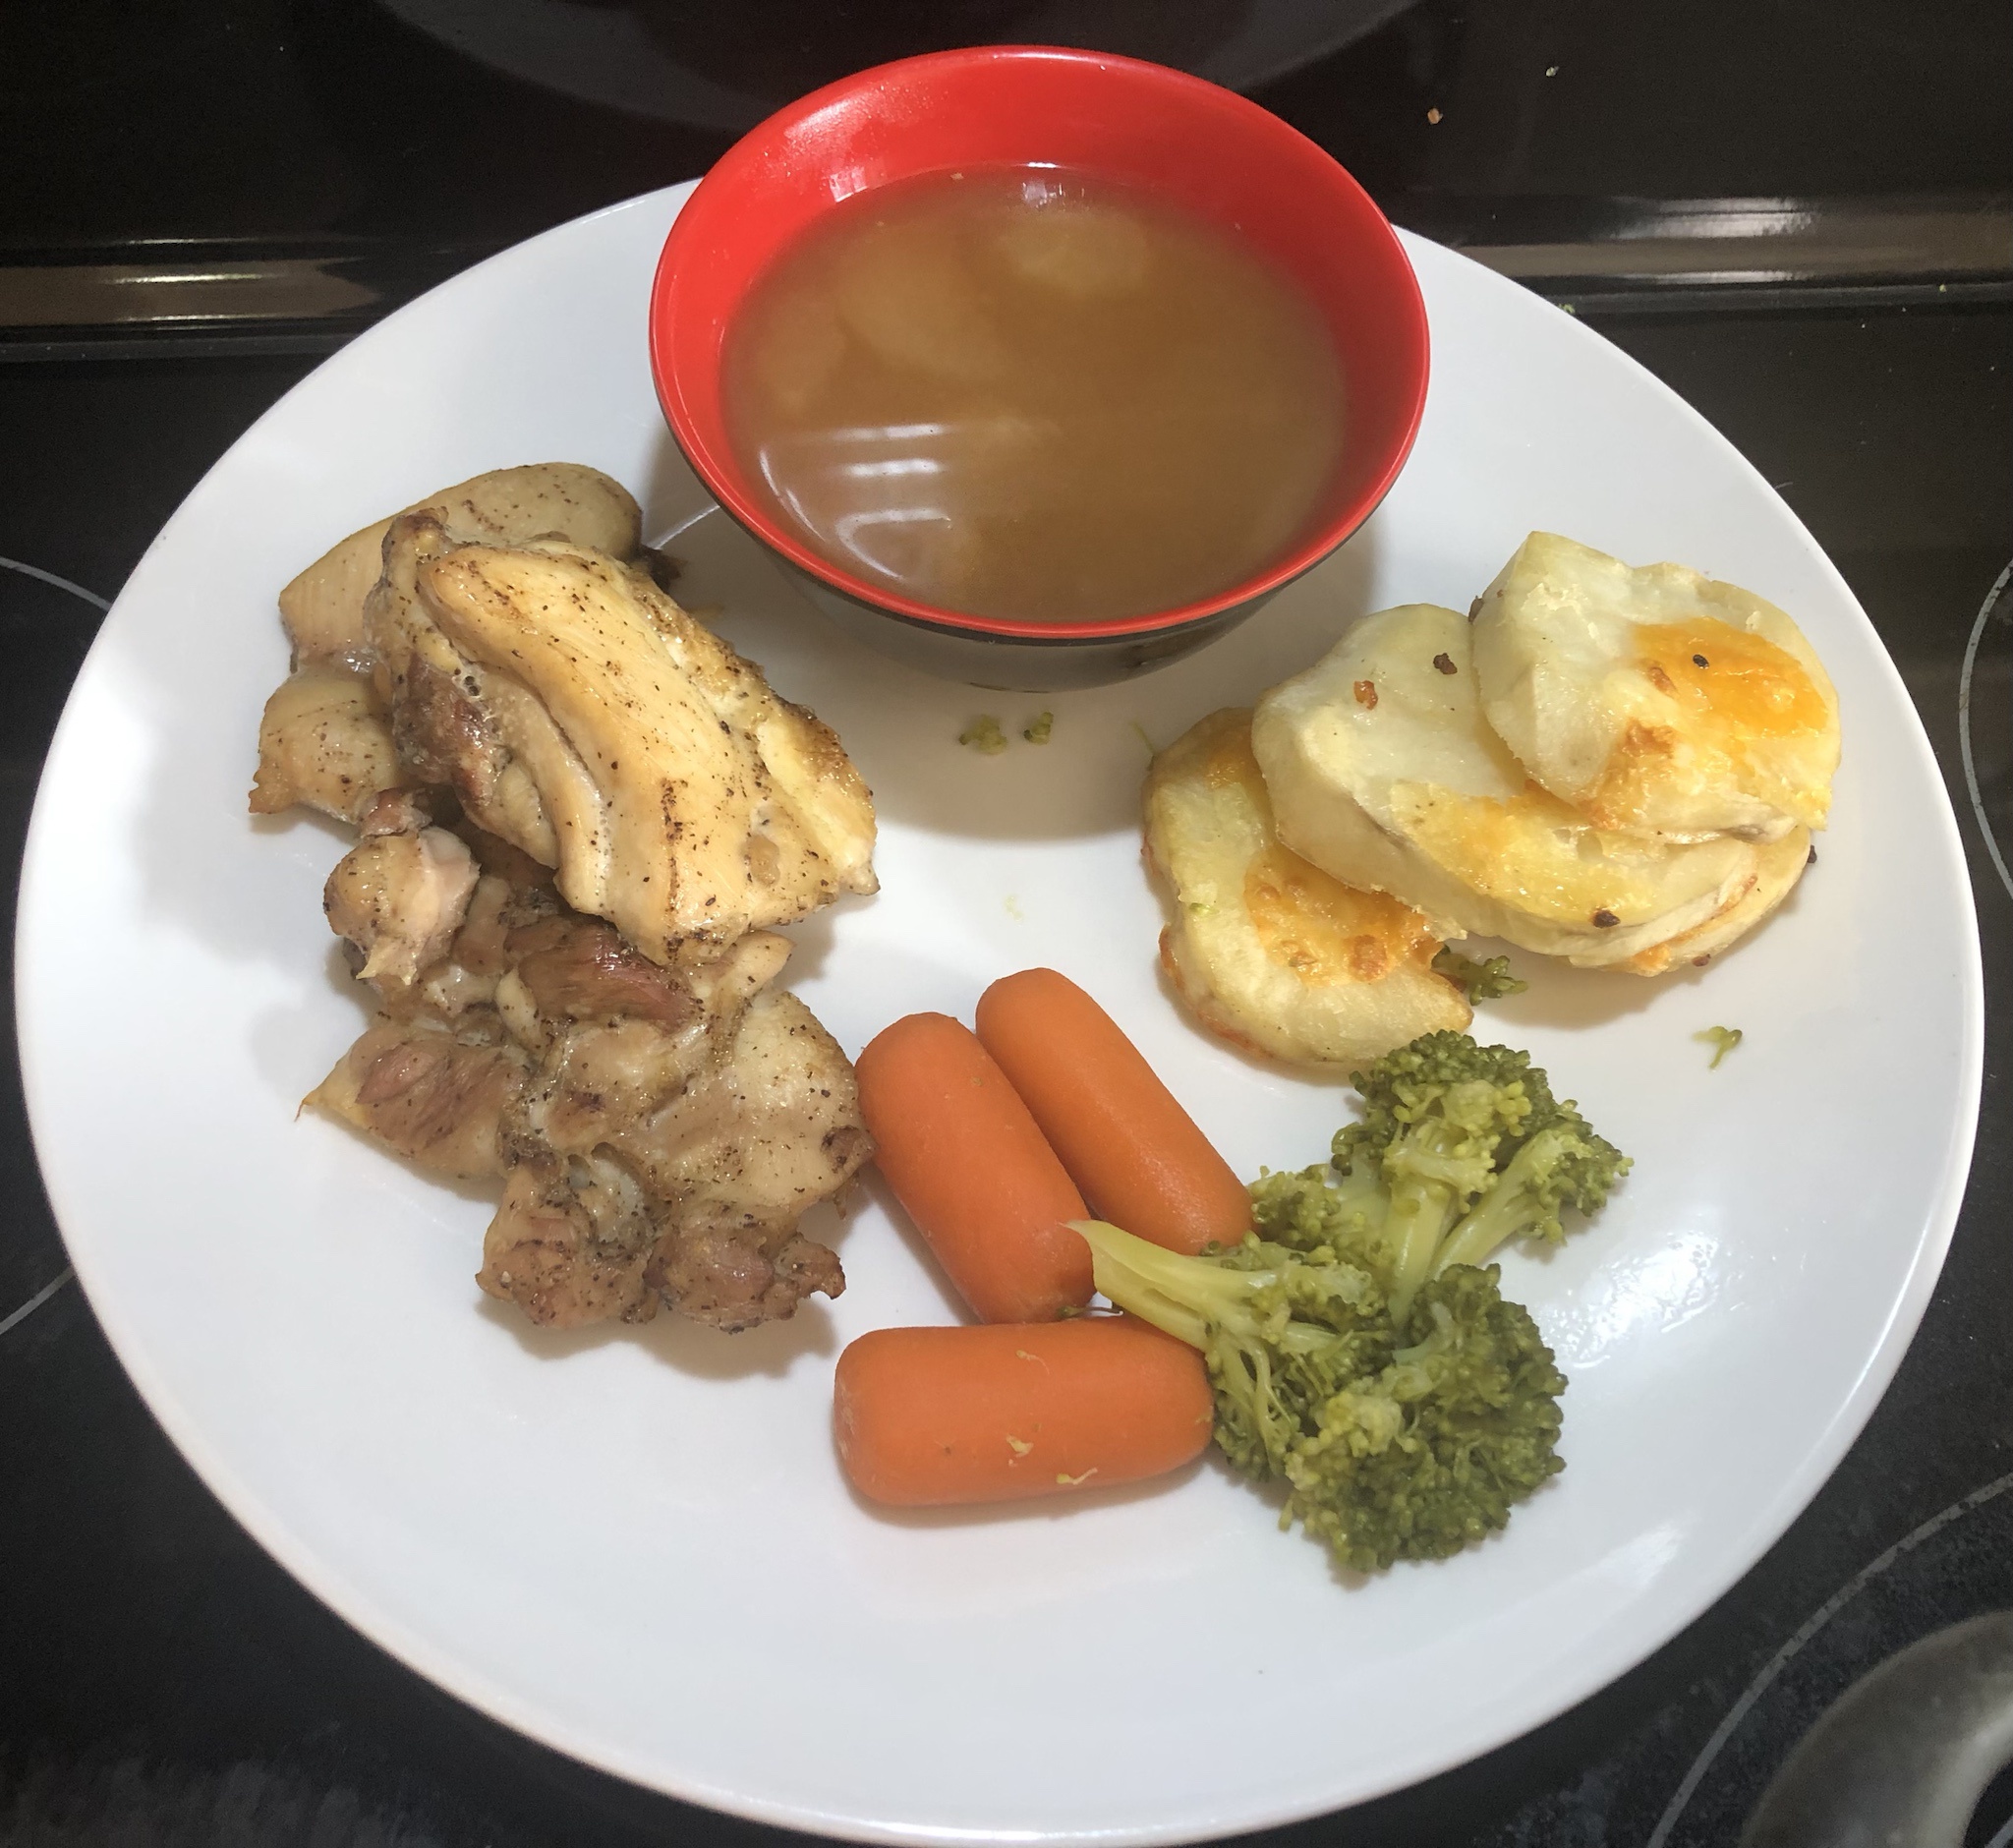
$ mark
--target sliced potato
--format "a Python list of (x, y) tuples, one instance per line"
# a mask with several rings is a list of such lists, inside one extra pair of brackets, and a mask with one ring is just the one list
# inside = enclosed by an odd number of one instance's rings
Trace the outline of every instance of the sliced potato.
[(1752, 894), (1759, 877), (1755, 844), (1726, 836), (1685, 845), (1602, 830), (1530, 780), (1485, 721), (1475, 687), (1467, 618), (1434, 606), (1409, 606), (1365, 617), (1316, 665), (1264, 695), (1253, 716), (1253, 741), (1283, 842), (1341, 881), (1390, 894), (1426, 914), (1448, 936), (1476, 932), (1590, 966), (1623, 964), (1652, 947), (1721, 917)]
[(1703, 965), (1758, 925), (1782, 903), (1801, 878), (1811, 855), (1811, 835), (1808, 829), (1796, 828), (1780, 839), (1756, 845), (1756, 882), (1744, 895), (1705, 922), (1610, 966), (1635, 974), (1654, 975), (1688, 964)]
[(1722, 831), (1776, 840), (1797, 826), (1822, 828), (1841, 748), (1836, 695), (1814, 652), (1787, 613), (1748, 592), (1672, 563), (1636, 567), (1560, 536), (1533, 532), (1479, 600), (1472, 627), (1475, 666), (1486, 719), (1537, 782), (1602, 828), (1697, 839)]
[(1461, 989), (1429, 966), (1441, 943), (1422, 915), (1385, 895), (1350, 888), (1280, 844), (1251, 744), (1249, 711), (1229, 709), (1209, 716), (1155, 758), (1145, 786), (1146, 840), (1149, 863), (1172, 896), (1174, 921), (1161, 935), (1161, 960), (1184, 1001), (1209, 1028), (1248, 1049), (1298, 1064), (1353, 1067), (1434, 1029), (1464, 1030), (1472, 1013)]

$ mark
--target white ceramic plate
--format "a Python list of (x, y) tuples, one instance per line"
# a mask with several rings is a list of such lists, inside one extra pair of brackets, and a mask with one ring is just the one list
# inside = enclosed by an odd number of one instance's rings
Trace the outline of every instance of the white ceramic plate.
[[(28, 855), (20, 922), (20, 1028), (33, 1126), (49, 1190), (96, 1314), (165, 1428), (236, 1517), (330, 1606), (425, 1675), (526, 1733), (639, 1782), (757, 1819), (868, 1839), (1159, 1841), (1242, 1830), (1344, 1806), (1455, 1764), (1552, 1715), (1643, 1657), (1733, 1583), (1803, 1508), (1865, 1421), (1916, 1327), (1953, 1226), (1971, 1147), (1981, 1068), (1981, 981), (1970, 892), (1943, 784), (1897, 674), (1845, 586), (1782, 503), (1722, 439), (1640, 369), (1561, 313), (1454, 255), (1411, 240), (1435, 333), (1433, 391), (1414, 458), (1381, 513), (1341, 555), (1216, 648), (1136, 684), (1047, 699), (974, 694), (871, 658), (835, 636), (705, 503), (662, 432), (645, 367), (644, 303), (678, 188), (553, 231), (434, 291), (338, 354), (259, 422), (192, 494), (130, 580), (80, 678), (47, 764)], [(883, 891), (800, 929), (794, 984), (850, 1050), (903, 1011), (969, 1009), (998, 973), (1054, 963), (1104, 1000), (1241, 1173), (1319, 1158), (1346, 1094), (1250, 1064), (1193, 1031), (1160, 988), (1134, 819), (1145, 746), (1300, 667), (1357, 611), (1406, 600), (1466, 606), (1530, 527), (1555, 528), (1635, 561), (1674, 557), (1754, 589), (1797, 614), (1839, 683), (1847, 752), (1820, 862), (1780, 916), (1721, 965), (1666, 981), (1547, 972), (1480, 1026), (1530, 1050), (1639, 1164), (1605, 1218), (1548, 1260), (1512, 1256), (1505, 1287), (1529, 1303), (1570, 1374), (1564, 1476), (1468, 1556), (1349, 1585), (1256, 1494), (1208, 1463), (1166, 1484), (1010, 1515), (885, 1518), (847, 1494), (827, 1434), (834, 1357), (860, 1331), (953, 1315), (919, 1249), (876, 1200), (835, 1234), (850, 1283), (843, 1299), (737, 1339), (679, 1324), (542, 1336), (474, 1289), (487, 1202), (423, 1179), (295, 1105), (361, 1027), (317, 902), (339, 839), (314, 821), (246, 819), (257, 715), (286, 665), (275, 588), (351, 528), (484, 467), (546, 459), (592, 462), (629, 483), (694, 564), (687, 600), (724, 603), (723, 631), (839, 729), (879, 798)], [(1054, 741), (982, 758), (954, 741), (979, 710), (1018, 726), (1048, 704)], [(1692, 1035), (1717, 1022), (1747, 1034), (1719, 1071)]]

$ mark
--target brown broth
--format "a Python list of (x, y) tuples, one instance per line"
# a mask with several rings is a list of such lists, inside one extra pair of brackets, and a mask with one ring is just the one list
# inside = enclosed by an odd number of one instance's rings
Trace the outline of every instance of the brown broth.
[(1049, 170), (994, 170), (934, 176), (859, 196), (791, 249), (753, 287), (724, 352), (723, 410), (738, 461), (780, 521), (840, 569), (937, 607), (1001, 618), (1062, 622), (1107, 620), (1175, 606), (1227, 590), (1284, 555), (1309, 528), (1340, 457), (1344, 391), (1334, 347), (1313, 306), (1296, 286), (1237, 236), (1146, 192)]

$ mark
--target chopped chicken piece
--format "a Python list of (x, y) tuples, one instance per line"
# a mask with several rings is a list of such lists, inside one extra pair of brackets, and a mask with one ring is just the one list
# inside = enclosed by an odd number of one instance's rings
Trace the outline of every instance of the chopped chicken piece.
[(259, 762), (249, 805), (254, 814), (273, 814), (302, 802), (345, 822), (358, 823), (379, 792), (403, 783), (388, 717), (369, 678), (340, 666), (313, 665), (297, 670), (268, 698), (259, 731)]
[(493, 722), (457, 681), (452, 665), (445, 668), (424, 660), (411, 660), (398, 688), (398, 703), (393, 734), (401, 761), (414, 780), (424, 784), (453, 786), (470, 809), (479, 812), (495, 804), (497, 784), (510, 758)]
[(416, 833), (431, 825), (431, 804), (425, 792), (407, 789), (388, 789), (379, 792), (367, 807), (357, 824), (360, 837), (366, 838), (385, 835)]
[(530, 1074), (530, 1056), (507, 1040), (495, 1015), (489, 1012), (451, 1026), (428, 1017), (374, 1022), (305, 1103), (328, 1112), (423, 1167), (462, 1180), (500, 1178), (506, 1167), (499, 1126), (505, 1109), (521, 1092)]
[(751, 998), (779, 972), (789, 953), (788, 941), (770, 933), (751, 933), (713, 960), (671, 975), (641, 957), (604, 925), (566, 914), (511, 936), (510, 950), (523, 957), (498, 986), (498, 1004), (515, 1038), (543, 1053), (538, 1082), (523, 1100), (527, 1131), (535, 1143), (562, 1153), (586, 1153), (606, 1140), (613, 1129), (653, 1115), (720, 1062)]
[(592, 1019), (624, 1014), (674, 1031), (696, 1017), (700, 1005), (690, 988), (629, 947), (609, 925), (558, 914), (511, 933), (506, 945), (518, 977), (540, 1014), (549, 1020)]
[(682, 1227), (739, 1232), (790, 1229), (809, 1206), (834, 1195), (869, 1157), (873, 1147), (860, 1118), (853, 1071), (843, 1053), (802, 1002), (785, 991), (768, 989), (747, 1006), (723, 1064), (652, 1117), (628, 1126), (611, 1126), (606, 1144), (629, 1161), (653, 1195), (674, 1202)]
[(529, 895), (535, 889), (543, 895), (546, 909), (555, 908), (558, 902), (549, 867), (536, 861), (502, 838), (487, 832), (465, 817), (457, 826), (457, 831), (471, 847), (484, 873), (504, 879), (522, 895)]
[(678, 1095), (713, 1065), (718, 1049), (703, 1028), (678, 1035), (646, 1020), (620, 1019), (569, 1028), (553, 1036), (541, 1062), (536, 1081), (523, 1103), (525, 1118), (539, 1143), (561, 1153), (586, 1154), (604, 1143), (613, 1129), (655, 1113)]
[(706, 962), (686, 964), (675, 976), (638, 954), (609, 926), (561, 914), (510, 932), (505, 950), (536, 1008), (548, 1020), (591, 1020), (622, 1015), (653, 1021), (674, 1031), (702, 1014), (733, 1013), (780, 971), (791, 950), (788, 940), (771, 932), (751, 932)]
[[(805, 1294), (843, 1290), (837, 1258), (796, 1231), (805, 1210), (835, 1193), (871, 1153), (844, 1055), (796, 998), (769, 988), (790, 952), (785, 938), (753, 931), (708, 960), (666, 970), (639, 955), (605, 923), (554, 908), (549, 893), (497, 872), (475, 874), (476, 854), (466, 852), (470, 887), (461, 928), (414, 988), (402, 969), (377, 974), (402, 1011), (374, 1023), (310, 1100), (428, 1167), (470, 1178), (503, 1177), (507, 1192), (486, 1240), (481, 1285), (546, 1326), (649, 1317), (663, 1300), (692, 1317), (732, 1330), (789, 1314)], [(417, 852), (417, 834), (368, 839), (350, 858), (376, 849)], [(493, 865), (509, 865), (510, 849), (477, 834), (478, 850)]]
[(690, 966), (684, 977), (713, 1018), (736, 1014), (779, 974), (792, 951), (790, 940), (774, 932), (754, 931), (740, 938), (726, 951), (705, 962)]
[[(657, 1116), (625, 1132), (611, 1116), (601, 1124), (605, 1138), (584, 1158), (596, 1183), (583, 1185), (582, 1154), (556, 1165), (550, 1153), (534, 1154), (513, 1170), (510, 1189), (486, 1241), (482, 1288), (518, 1302), (535, 1321), (565, 1326), (619, 1316), (636, 1321), (651, 1313), (631, 1292), (634, 1278), (687, 1316), (732, 1332), (790, 1315), (805, 1294), (839, 1295), (845, 1280), (834, 1253), (800, 1235), (797, 1223), (810, 1207), (832, 1197), (872, 1153), (858, 1115), (851, 1070), (839, 1049), (795, 996), (768, 990), (747, 1007), (721, 1063), (697, 1078)], [(653, 1202), (654, 1247), (639, 1247), (631, 1195), (609, 1182), (617, 1168)]]
[(788, 1318), (806, 1295), (819, 1294), (836, 1298), (844, 1289), (843, 1273), (835, 1253), (791, 1230), (773, 1250), (744, 1234), (701, 1228), (664, 1236), (646, 1270), (646, 1281), (684, 1316), (735, 1333), (768, 1321)]
[[(540, 464), (489, 472), (436, 493), (406, 512), (427, 512), (457, 538), (513, 544), (558, 535), (625, 559), (640, 553), (640, 510), (625, 489), (602, 472), (572, 464)], [(349, 667), (369, 666), (372, 652), (364, 620), (364, 600), (381, 572), (384, 540), (395, 514), (354, 533), (296, 577), (280, 594), (280, 610), (299, 665), (331, 662)]]
[(490, 1297), (515, 1302), (538, 1326), (573, 1327), (610, 1320), (647, 1321), (657, 1313), (661, 1295), (645, 1277), (658, 1238), (634, 1181), (614, 1162), (600, 1161), (573, 1168), (565, 1164), (521, 1164), (510, 1171), (501, 1204), (484, 1239), (484, 1263), (476, 1282)]
[(662, 1304), (728, 1331), (790, 1314), (804, 1295), (844, 1289), (838, 1258), (797, 1230), (805, 1211), (834, 1195), (872, 1153), (845, 1056), (799, 1001), (772, 988), (791, 946), (765, 926), (801, 917), (844, 892), (874, 891), (872, 800), (834, 734), (663, 595), (664, 561), (641, 550), (635, 502), (595, 471), (555, 465), (481, 477), (345, 541), (282, 594), (298, 670), (268, 705), (254, 809), (310, 801), (357, 828), (361, 838), (328, 879), (324, 909), (379, 992), (383, 1011), (308, 1101), (435, 1173), (504, 1183), (478, 1283), (547, 1327), (652, 1317)]
[(777, 698), (757, 670), (670, 601), (641, 572), (575, 547), (446, 547), (439, 526), (421, 516), (394, 526), (372, 614), (402, 754), (422, 778), (449, 782), (475, 821), (557, 871), (558, 889), (574, 907), (606, 918), (655, 962), (707, 954), (750, 929), (795, 920), (845, 892), (874, 891), (872, 800), (834, 735), (810, 714)]
[[(446, 957), (425, 973), (416, 997), (420, 1005), (449, 1018), (471, 1006), (495, 1006), (500, 982), (514, 967), (508, 945), (512, 933), (555, 912), (557, 900), (545, 885), (523, 883), (489, 868), (497, 864), (496, 849), (522, 862), (523, 857), (500, 842), (479, 836), (472, 845), (481, 874)], [(399, 998), (386, 994), (388, 1005)]]
[(324, 887), (324, 911), (332, 929), (364, 953), (357, 978), (397, 986), (409, 985), (445, 954), (466, 914), (480, 875), (468, 845), (445, 830), (428, 827), (417, 831), (368, 836), (339, 862)]

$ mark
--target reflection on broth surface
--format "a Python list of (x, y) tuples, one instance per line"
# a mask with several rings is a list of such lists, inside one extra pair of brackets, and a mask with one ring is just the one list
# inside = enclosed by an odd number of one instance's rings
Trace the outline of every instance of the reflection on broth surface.
[(1068, 622), (1137, 615), (1223, 592), (1283, 554), (1309, 527), (1339, 459), (1343, 406), (1340, 370), (1325, 327), (1298, 288), (1235, 235), (1146, 193), (1057, 171), (994, 170), (929, 177), (860, 196), (783, 257), (753, 290), (725, 352), (724, 409), (739, 462), (780, 520), (839, 568), (935, 606), (995, 617)]

